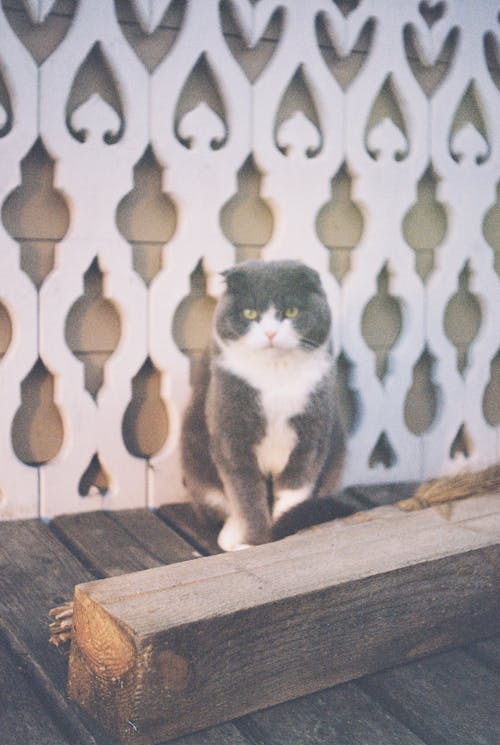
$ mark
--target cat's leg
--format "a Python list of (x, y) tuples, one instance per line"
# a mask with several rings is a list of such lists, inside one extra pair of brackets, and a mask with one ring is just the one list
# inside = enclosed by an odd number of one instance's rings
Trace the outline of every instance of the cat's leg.
[(319, 473), (324, 459), (324, 455), (321, 448), (315, 438), (299, 437), (297, 443), (282, 473), (273, 478), (273, 497), (272, 518), (273, 524), (286, 513), (303, 502), (315, 496), (315, 491)]
[(184, 485), (191, 498), (194, 508), (202, 518), (208, 517), (211, 521), (222, 522), (228, 518), (230, 510), (217, 470), (210, 453), (210, 438), (207, 426), (205, 414), (206, 395), (209, 376), (208, 357), (205, 355), (196, 368), (193, 395), (184, 415), (181, 439), (181, 450)]
[(317, 485), (327, 457), (327, 449), (325, 445), (325, 439), (320, 422), (314, 422), (309, 418), (304, 424), (298, 416), (294, 424), (297, 430), (297, 442), (282, 473), (273, 478), (273, 498), (272, 519), (274, 523), (286, 513), (305, 501), (315, 497), (317, 493)]
[(219, 545), (225, 550), (236, 550), (245, 546), (265, 543), (271, 540), (271, 518), (268, 499), (267, 477), (260, 471), (255, 450), (256, 445), (264, 436), (265, 426), (257, 392), (242, 379), (221, 368), (216, 368), (207, 400), (207, 419), (210, 436), (210, 453), (229, 506), (229, 514), (218, 538)]
[(267, 482), (256, 466), (243, 470), (239, 470), (219, 468), (220, 474), (224, 487), (224, 492), (230, 506), (230, 512), (218, 537), (219, 546), (226, 551), (238, 550), (247, 546), (260, 544), (268, 542), (271, 537), (271, 518), (268, 503)]
[(316, 486), (316, 493), (318, 498), (331, 497), (335, 494), (339, 487), (341, 481), (345, 458), (345, 432), (338, 415), (336, 415), (333, 422), (331, 434), (329, 440), (329, 447), (325, 462)]
[(274, 494), (273, 523), (302, 502), (333, 494), (340, 479), (345, 449), (343, 430), (335, 403), (331, 379), (326, 379), (324, 384), (316, 390), (308, 408), (302, 415), (294, 417), (291, 423), (297, 433), (297, 442), (282, 473), (274, 479), (273, 490)]

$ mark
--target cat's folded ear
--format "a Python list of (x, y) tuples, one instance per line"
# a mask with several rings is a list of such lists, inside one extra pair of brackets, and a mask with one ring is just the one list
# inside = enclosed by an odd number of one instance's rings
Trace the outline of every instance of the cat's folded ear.
[(313, 292), (323, 292), (323, 288), (320, 275), (316, 270), (304, 264), (300, 264), (300, 282), (303, 287)]
[(244, 287), (247, 282), (246, 273), (241, 267), (236, 266), (220, 272), (225, 281), (227, 289), (231, 292), (236, 292)]

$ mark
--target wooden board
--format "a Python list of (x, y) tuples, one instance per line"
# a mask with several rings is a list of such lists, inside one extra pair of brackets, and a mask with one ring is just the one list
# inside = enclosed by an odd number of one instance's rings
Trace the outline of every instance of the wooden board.
[[(66, 685), (66, 657), (47, 643), (47, 608), (69, 596), (74, 583), (87, 580), (92, 576), (72, 554), (77, 553), (96, 576), (105, 576), (107, 571), (119, 572), (130, 566), (131, 555), (136, 569), (152, 566), (154, 555), (158, 566), (163, 562), (179, 560), (194, 551), (189, 545), (181, 542), (161, 520), (145, 510), (108, 514), (101, 512), (87, 513), (85, 519), (79, 514), (58, 518), (56, 534), (40, 521), (0, 524), (0, 556), (2, 563), (0, 614), (10, 622), (14, 639), (9, 639), (17, 657), (25, 661), (31, 678), (38, 678), (37, 684), (43, 692), (46, 710), (51, 710), (69, 733), (70, 742), (89, 745), (114, 745), (114, 737), (102, 733), (85, 717), (80, 718), (74, 708), (66, 703), (64, 696)], [(298, 722), (302, 722), (302, 732), (315, 732), (317, 743), (323, 743), (321, 732), (339, 732), (357, 717), (360, 704), (360, 693), (354, 684), (346, 684), (338, 694), (334, 692), (333, 712), (321, 721), (314, 707), (315, 696), (270, 709), (273, 730), (284, 734), (284, 742), (293, 742)], [(363, 719), (358, 722), (359, 743), (366, 743), (370, 734), (377, 730), (379, 741), (391, 742), (391, 733), (397, 733), (400, 742), (414, 743), (411, 733), (391, 716), (380, 717), (379, 708), (364, 695)], [(248, 745), (249, 741), (242, 732), (243, 727), (258, 726), (252, 719), (262, 715), (258, 714), (246, 717), (241, 724), (225, 724), (175, 740), (180, 745)], [(33, 719), (33, 738), (37, 732), (38, 742), (56, 743), (50, 720), (40, 716), (37, 727)], [(16, 731), (7, 719), (1, 717), (4, 735), (14, 736)], [(129, 543), (113, 529), (112, 521), (118, 522), (129, 534)], [(264, 738), (273, 739), (260, 718), (258, 725)], [(15, 725), (22, 733), (24, 724), (20, 721)], [(46, 568), (50, 570), (50, 577), (43, 581)], [(328, 725), (328, 716), (336, 721)]]
[[(48, 643), (48, 610), (72, 597), (75, 584), (88, 581), (95, 577), (71, 552), (72, 542), (69, 535), (76, 537), (81, 516), (75, 515), (70, 519), (60, 521), (56, 536), (48, 526), (38, 521), (0, 522), (0, 616), (3, 630), (8, 634), (8, 645), (24, 662), (31, 678), (36, 681), (46, 703), (59, 721), (64, 722), (70, 743), (77, 745), (115, 745), (117, 741), (112, 735), (105, 733), (65, 696), (67, 679), (67, 657)], [(102, 526), (112, 524), (105, 513), (98, 512), (87, 518), (85, 532), (81, 530), (79, 547), (90, 564), (95, 563), (97, 574), (102, 574), (105, 563), (109, 567), (120, 560), (124, 564), (129, 560), (121, 542), (114, 543), (114, 554), (108, 548), (113, 542), (113, 531), (102, 532)], [(247, 741), (234, 725), (228, 724), (180, 740), (178, 745), (249, 745)], [(176, 540), (167, 527), (159, 521), (151, 533), (163, 539), (163, 551), (168, 553), (170, 540), (174, 546)], [(139, 569), (150, 565), (151, 554), (131, 537), (130, 542), (136, 547), (135, 558)], [(44, 720), (40, 719), (38, 731), (40, 743), (57, 744), (57, 739), (51, 740), (52, 728), (44, 729)], [(184, 551), (191, 551), (191, 547), (184, 545)], [(62, 525), (68, 530), (66, 535)], [(65, 546), (59, 538), (64, 538)]]
[(496, 672), (496, 673), (500, 673), (500, 638), (478, 642), (467, 648), (468, 653), (472, 655), (482, 662), (482, 663)]
[(87, 584), (75, 589), (75, 633), (71, 649), (69, 694), (124, 741), (146, 742), (152, 738), (171, 737), (283, 701), (472, 639), (492, 635), (498, 628), (495, 585), (498, 557), (499, 517), (497, 497), (480, 497), (458, 504), (444, 513), (437, 508), (403, 515), (394, 507), (383, 507), (364, 515), (333, 523), (270, 545)]
[[(129, 510), (117, 513), (93, 512), (59, 516), (52, 521), (53, 528), (85, 565), (98, 575), (104, 577), (118, 575), (164, 564), (191, 559), (200, 556), (168, 526), (155, 519), (153, 515), (145, 510)], [(160, 556), (145, 548), (151, 542), (153, 531), (159, 531), (162, 539), (155, 542), (160, 548)], [(127, 526), (137, 522), (137, 533), (132, 537)]]
[(49, 714), (46, 706), (36, 695), (30, 683), (26, 678), (23, 667), (18, 660), (11, 656), (0, 642), (0, 721), (1, 741), (7, 745), (39, 745), (43, 742), (52, 745), (69, 745), (69, 740), (64, 737)]
[[(274, 743), (278, 732), (282, 743), (296, 742), (300, 736), (301, 743), (314, 742), (324, 745), (328, 732), (338, 741), (342, 733), (349, 738), (349, 745), (364, 745), (368, 742), (401, 743), (416, 745), (421, 742), (402, 724), (385, 712), (352, 682), (329, 692), (329, 707), (325, 707), (322, 701), (323, 694), (316, 694), (270, 708), (264, 712), (257, 712), (237, 721), (235, 726), (227, 723), (181, 739), (183, 743), (202, 743), (206, 745), (239, 745), (244, 740), (241, 732), (247, 733), (252, 743)], [(127, 527), (136, 561), (144, 561), (144, 567), (148, 566), (153, 554), (172, 561), (177, 553), (177, 543), (172, 541), (168, 528), (157, 518), (144, 510), (113, 513), (111, 516)], [(126, 565), (127, 559), (123, 554), (120, 541), (96, 541), (89, 525), (85, 535), (79, 534), (79, 546), (86, 556), (92, 556), (92, 562), (97, 574), (103, 576), (110, 565), (116, 568)], [(188, 523), (194, 531), (197, 524), (204, 532), (195, 539), (195, 544), (208, 546), (206, 528), (196, 521), (189, 504), (184, 504), (181, 512), (175, 509), (169, 513), (170, 521), (177, 527), (173, 516), (182, 516), (184, 529)], [(76, 531), (74, 525), (79, 522), (79, 516), (75, 515), (58, 522), (58, 531), (65, 542), (71, 545)], [(100, 517), (99, 513), (92, 513), (98, 529)], [(184, 556), (188, 547), (186, 543), (178, 557)]]
[[(31, 680), (36, 680), (44, 701), (44, 712), (53, 714), (72, 744), (112, 745), (116, 740), (93, 727), (93, 736), (72, 706), (65, 701), (66, 660), (64, 655), (47, 644), (47, 620), (44, 613), (50, 605), (69, 597), (67, 588), (77, 581), (84, 581), (91, 576), (66, 548), (73, 550), (70, 536), (77, 536), (78, 515), (64, 521), (68, 536), (59, 525), (57, 541), (47, 526), (36, 521), (20, 523), (4, 523), (0, 525), (0, 559), (2, 566), (0, 577), (0, 617), (10, 623), (9, 646), (16, 661), (21, 660)], [(181, 738), (178, 743), (184, 745), (246, 745), (248, 736), (255, 745), (311, 744), (362, 745), (369, 743), (420, 743), (419, 739), (397, 719), (399, 713), (398, 702), (384, 695), (377, 704), (379, 685), (368, 695), (359, 689), (365, 685), (363, 679), (249, 715), (232, 724), (223, 725)], [(164, 524), (153, 514), (144, 510), (112, 514), (130, 533), (130, 544), (125, 549), (121, 541), (115, 541), (113, 532), (102, 531), (102, 526), (110, 523), (103, 513), (95, 513), (80, 536), (80, 548), (91, 560), (97, 576), (104, 576), (105, 566), (117, 569), (128, 562), (127, 551), (134, 546), (134, 558), (138, 566), (150, 566), (151, 555), (158, 555), (160, 560), (175, 560), (174, 540)], [(460, 742), (464, 705), (473, 717), (476, 710), (485, 714), (482, 704), (485, 688), (478, 684), (479, 670), (474, 666), (474, 686), (463, 691), (461, 684), (469, 675), (470, 657), (454, 650), (438, 658), (460, 658), (455, 667), (456, 679), (448, 681), (450, 688), (457, 687), (457, 695), (441, 697), (433, 657), (398, 668), (398, 684), (408, 690), (424, 690), (427, 696), (442, 700), (438, 715), (446, 724), (450, 742)], [(8, 744), (15, 743), (14, 734), (20, 732), (20, 745), (33, 741), (53, 745), (57, 740), (53, 733), (52, 720), (36, 714), (37, 708), (5, 665), (7, 681), (14, 681), (16, 697), (10, 710), (15, 711), (15, 701), (21, 701), (24, 721), (29, 719), (28, 706), (34, 712), (32, 732), (21, 720), (12, 722), (5, 713), (0, 713), (2, 735)], [(467, 649), (480, 653), (482, 662), (493, 669), (498, 658), (498, 641), (478, 642)], [(422, 725), (431, 733), (435, 729), (431, 720), (437, 710), (426, 706), (426, 697), (422, 696)], [(380, 679), (391, 675), (391, 670), (379, 674)], [(429, 745), (434, 745), (435, 740), (421, 737)], [(492, 710), (483, 725), (492, 721)], [(489, 681), (486, 668), (485, 685)], [(185, 544), (185, 552), (192, 550)]]
[[(442, 654), (414, 663), (415, 670), (425, 664), (425, 684), (418, 675), (407, 677), (400, 667), (364, 679), (361, 684), (366, 693), (374, 693), (384, 704), (397, 713), (399, 718), (414, 732), (429, 742), (444, 745), (491, 745), (498, 741), (500, 730), (500, 711), (498, 705), (500, 698), (500, 682), (498, 676), (468, 656), (465, 652), (459, 650), (451, 654)], [(447, 713), (453, 709), (453, 723), (449, 720)], [(474, 700), (474, 706), (469, 705)]]
[(163, 505), (159, 508), (158, 513), (167, 523), (174, 526), (180, 533), (187, 540), (201, 552), (206, 555), (210, 555), (223, 553), (217, 543), (217, 537), (220, 527), (202, 519), (195, 513), (191, 504), (183, 502), (176, 503), (172, 503)]
[(304, 745), (326, 745), (332, 743), (336, 745), (363, 745), (379, 743), (386, 745), (421, 745), (427, 740), (422, 740), (395, 718), (391, 716), (356, 684), (347, 683), (310, 696), (284, 703), (249, 715), (238, 720), (238, 726), (249, 738), (254, 745), (282, 745), (290, 743)]
[[(488, 671), (500, 672), (500, 636), (465, 646), (467, 656), (460, 649), (440, 654), (437, 659), (434, 655), (397, 667), (397, 682), (391, 669), (375, 674), (377, 684), (369, 687), (369, 699), (359, 701), (359, 689), (368, 692), (365, 682), (370, 681), (368, 677), (251, 714), (239, 720), (237, 725), (256, 743), (266, 745), (279, 745), (290, 740), (290, 732), (304, 745), (334, 742), (338, 745), (365, 745), (372, 742), (391, 743), (394, 738), (397, 743), (410, 743), (415, 735), (403, 725), (404, 711), (397, 696), (390, 696), (385, 693), (395, 685), (408, 694), (413, 690), (426, 691), (416, 700), (409, 695), (406, 705), (418, 711), (421, 724), (419, 731), (424, 741), (434, 745), (432, 734), (444, 720), (449, 743), (462, 743), (464, 734), (463, 718), (466, 711), (474, 721), (478, 710), (482, 713), (478, 732), (483, 732), (496, 726), (495, 709), (485, 712), (484, 703), (490, 696), (491, 676)], [(341, 492), (342, 502), (352, 501), (352, 506), (360, 510), (383, 504), (387, 505), (412, 496), (417, 486), (415, 482), (393, 484), (368, 485), (348, 487)], [(449, 689), (455, 691), (454, 695), (441, 696), (436, 670), (436, 658), (438, 666), (453, 666), (455, 677), (448, 680)], [(195, 521), (189, 518), (188, 505), (184, 505), (182, 516), (183, 526), (187, 521), (195, 532)], [(427, 705), (427, 699), (441, 701), (438, 708)], [(194, 533), (194, 541), (197, 545), (204, 540), (204, 532), (199, 536)], [(475, 685), (467, 685), (471, 666)], [(480, 661), (480, 666), (471, 661), (470, 655)], [(175, 519), (172, 515), (169, 521), (176, 527)], [(441, 507), (441, 513), (446, 515), (446, 507)], [(461, 517), (465, 517), (462, 506)]]
[(64, 721), (71, 736), (70, 741), (84, 745), (109, 745), (109, 736), (102, 742), (92, 734), (92, 724), (89, 720), (89, 729), (82, 723), (79, 711), (65, 696), (67, 673), (67, 658), (48, 643), (48, 610), (70, 597), (75, 583), (88, 581), (94, 576), (80, 564), (65, 546), (55, 537), (47, 526), (37, 520), (13, 522), (0, 522), (0, 615), (3, 632), (11, 649), (23, 659), (30, 675), (36, 682), (50, 708)]

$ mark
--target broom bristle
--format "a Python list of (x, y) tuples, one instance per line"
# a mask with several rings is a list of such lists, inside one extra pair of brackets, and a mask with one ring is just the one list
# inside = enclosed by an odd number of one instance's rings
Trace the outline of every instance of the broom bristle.
[(442, 503), (495, 492), (500, 492), (500, 462), (477, 472), (467, 472), (452, 476), (432, 480), (422, 484), (411, 498), (399, 501), (396, 505), (405, 510), (415, 510)]

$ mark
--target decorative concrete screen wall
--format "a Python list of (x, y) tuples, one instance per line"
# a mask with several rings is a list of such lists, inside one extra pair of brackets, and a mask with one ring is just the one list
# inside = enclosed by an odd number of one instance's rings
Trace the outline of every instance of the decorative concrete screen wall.
[(498, 191), (500, 128), (497, 3), (493, 0), (222, 0), (1, 0), (0, 15), (0, 515), (7, 518), (158, 504), (182, 496), (177, 448), (181, 413), (189, 394), (190, 365), (206, 342), (222, 269), (246, 257), (298, 257), (322, 272), (334, 315), (334, 333), (343, 403), (351, 431), (345, 483), (423, 478), (495, 461), (499, 451), (500, 298), (498, 277), (499, 227)]

